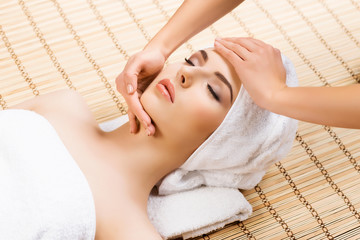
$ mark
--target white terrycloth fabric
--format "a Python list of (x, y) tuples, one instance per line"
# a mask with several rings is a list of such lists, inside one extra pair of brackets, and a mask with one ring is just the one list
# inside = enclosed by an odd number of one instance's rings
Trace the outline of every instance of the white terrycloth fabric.
[[(269, 166), (284, 157), (291, 150), (297, 127), (297, 121), (293, 119), (267, 111), (257, 106), (250, 97), (245, 88), (241, 87), (240, 91), (235, 101), (222, 123), (214, 132), (188, 159), (181, 167), (168, 175), (159, 183), (159, 194), (165, 195), (196, 188), (204, 185), (209, 186), (226, 187), (244, 189), (251, 189), (261, 180)], [(286, 82), (289, 87), (297, 86), (298, 81), (294, 67), (290, 60), (286, 57), (282, 56), (283, 63), (286, 70)]]
[(84, 175), (63, 144), (55, 130), (45, 118), (34, 112), (26, 110), (5, 110), (0, 112), (0, 238), (13, 240), (34, 239), (49, 239), (54, 240), (73, 239), (90, 240), (94, 239), (96, 226), (95, 208), (91, 191)]
[(160, 234), (165, 239), (182, 236), (185, 239), (198, 236), (212, 231), (221, 228), (226, 224), (247, 219), (253, 210), (251, 206), (237, 189), (212, 187), (203, 187), (187, 191), (164, 196), (156, 195), (150, 195), (148, 202), (148, 214), (151, 221)]

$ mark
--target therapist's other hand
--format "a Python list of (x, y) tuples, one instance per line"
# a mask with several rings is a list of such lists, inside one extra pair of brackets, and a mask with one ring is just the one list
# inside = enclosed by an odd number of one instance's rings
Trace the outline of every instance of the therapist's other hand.
[(281, 59), (281, 54), (279, 50), (259, 40), (251, 38), (242, 38), (231, 38), (215, 39), (215, 49), (226, 59), (233, 65), (238, 76), (245, 88), (256, 104), (265, 109), (271, 110), (272, 106), (276, 101), (276, 96), (282, 91), (287, 88), (286, 81), (286, 72)]
[(117, 90), (121, 93), (128, 105), (128, 112), (130, 127), (130, 132), (134, 133), (138, 132), (139, 128), (137, 124), (136, 119), (145, 127), (147, 135), (152, 136), (155, 132), (155, 128), (151, 122), (151, 119), (143, 108), (140, 102), (140, 98), (142, 93), (162, 69), (166, 59), (160, 51), (156, 50), (148, 50), (144, 49), (144, 50), (133, 55), (128, 61), (124, 69), (116, 79)]

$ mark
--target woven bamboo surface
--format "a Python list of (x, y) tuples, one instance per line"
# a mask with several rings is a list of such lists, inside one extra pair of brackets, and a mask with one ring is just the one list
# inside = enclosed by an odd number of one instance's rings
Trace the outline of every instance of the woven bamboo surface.
[[(74, 88), (82, 94), (100, 123), (123, 115), (127, 107), (120, 94), (116, 92), (114, 80), (123, 68), (128, 57), (142, 49), (180, 5), (182, 1), (170, 0), (79, 0), (75, 1), (57, 0), (41, 0), (15, 1), (0, 0), (0, 23), (1, 27), (0, 54), (0, 109), (57, 89)], [(278, 164), (271, 167), (264, 178), (255, 189), (243, 192), (254, 208), (253, 215), (246, 221), (233, 223), (218, 231), (202, 236), (196, 239), (360, 239), (360, 165), (360, 130), (327, 127), (301, 122), (291, 153)], [(356, 0), (304, 0), (300, 1), (286, 0), (247, 0), (242, 5), (182, 46), (170, 57), (169, 62), (181, 60), (193, 51), (212, 44), (215, 36), (254, 36), (277, 47), (292, 60), (296, 68), (301, 86), (340, 86), (360, 83), (360, 23), (360, 2)]]

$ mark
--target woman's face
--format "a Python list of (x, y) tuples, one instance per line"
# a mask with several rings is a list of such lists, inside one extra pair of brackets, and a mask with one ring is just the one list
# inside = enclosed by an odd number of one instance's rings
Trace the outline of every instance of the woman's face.
[(229, 110), (239, 91), (241, 84), (232, 66), (213, 49), (207, 49), (196, 52), (189, 58), (183, 62), (171, 64), (164, 68), (149, 86), (142, 95), (140, 100), (145, 110), (151, 118), (156, 128), (156, 132), (155, 137), (164, 137), (176, 146), (194, 151), (221, 123)]

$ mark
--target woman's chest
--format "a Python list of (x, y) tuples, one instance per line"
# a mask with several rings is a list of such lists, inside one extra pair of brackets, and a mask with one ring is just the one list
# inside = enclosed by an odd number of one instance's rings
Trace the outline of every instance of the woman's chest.
[(55, 119), (52, 123), (63, 143), (85, 176), (92, 192), (96, 213), (96, 221), (97, 229), (109, 229), (103, 224), (111, 218), (121, 219), (121, 217), (125, 217), (124, 213), (124, 209), (117, 209), (127, 205), (131, 200), (128, 193), (130, 179), (127, 178), (125, 173), (126, 171), (125, 166), (121, 166), (120, 159), (120, 151), (113, 146), (106, 143), (99, 133), (96, 127), (79, 122), (73, 122), (67, 125), (66, 122)]
[(87, 123), (86, 121), (73, 119), (71, 123), (62, 120), (58, 118), (55, 119), (50, 117), (49, 120), (54, 127), (64, 145), (87, 179), (95, 198), (102, 192), (99, 187), (108, 183), (108, 188), (112, 188), (120, 180), (118, 171), (118, 167), (115, 166), (116, 149), (106, 145), (106, 143), (102, 141), (101, 135), (97, 126)]
[[(142, 191), (135, 183), (137, 177), (136, 173), (131, 172), (122, 156), (122, 153), (118, 146), (112, 142), (107, 141), (102, 136), (97, 126), (81, 121), (75, 119), (70, 123), (63, 118), (55, 117), (47, 118), (54, 127), (66, 148), (83, 173), (86, 178), (92, 193), (95, 207), (96, 219), (96, 239), (110, 239), (110, 236), (116, 236), (120, 232), (124, 233), (129, 232), (134, 233), (130, 229), (134, 226), (134, 222), (140, 222), (145, 220), (147, 228), (152, 228), (152, 225), (147, 221), (146, 198), (144, 202)], [(129, 221), (129, 216), (131, 216), (132, 221)]]

